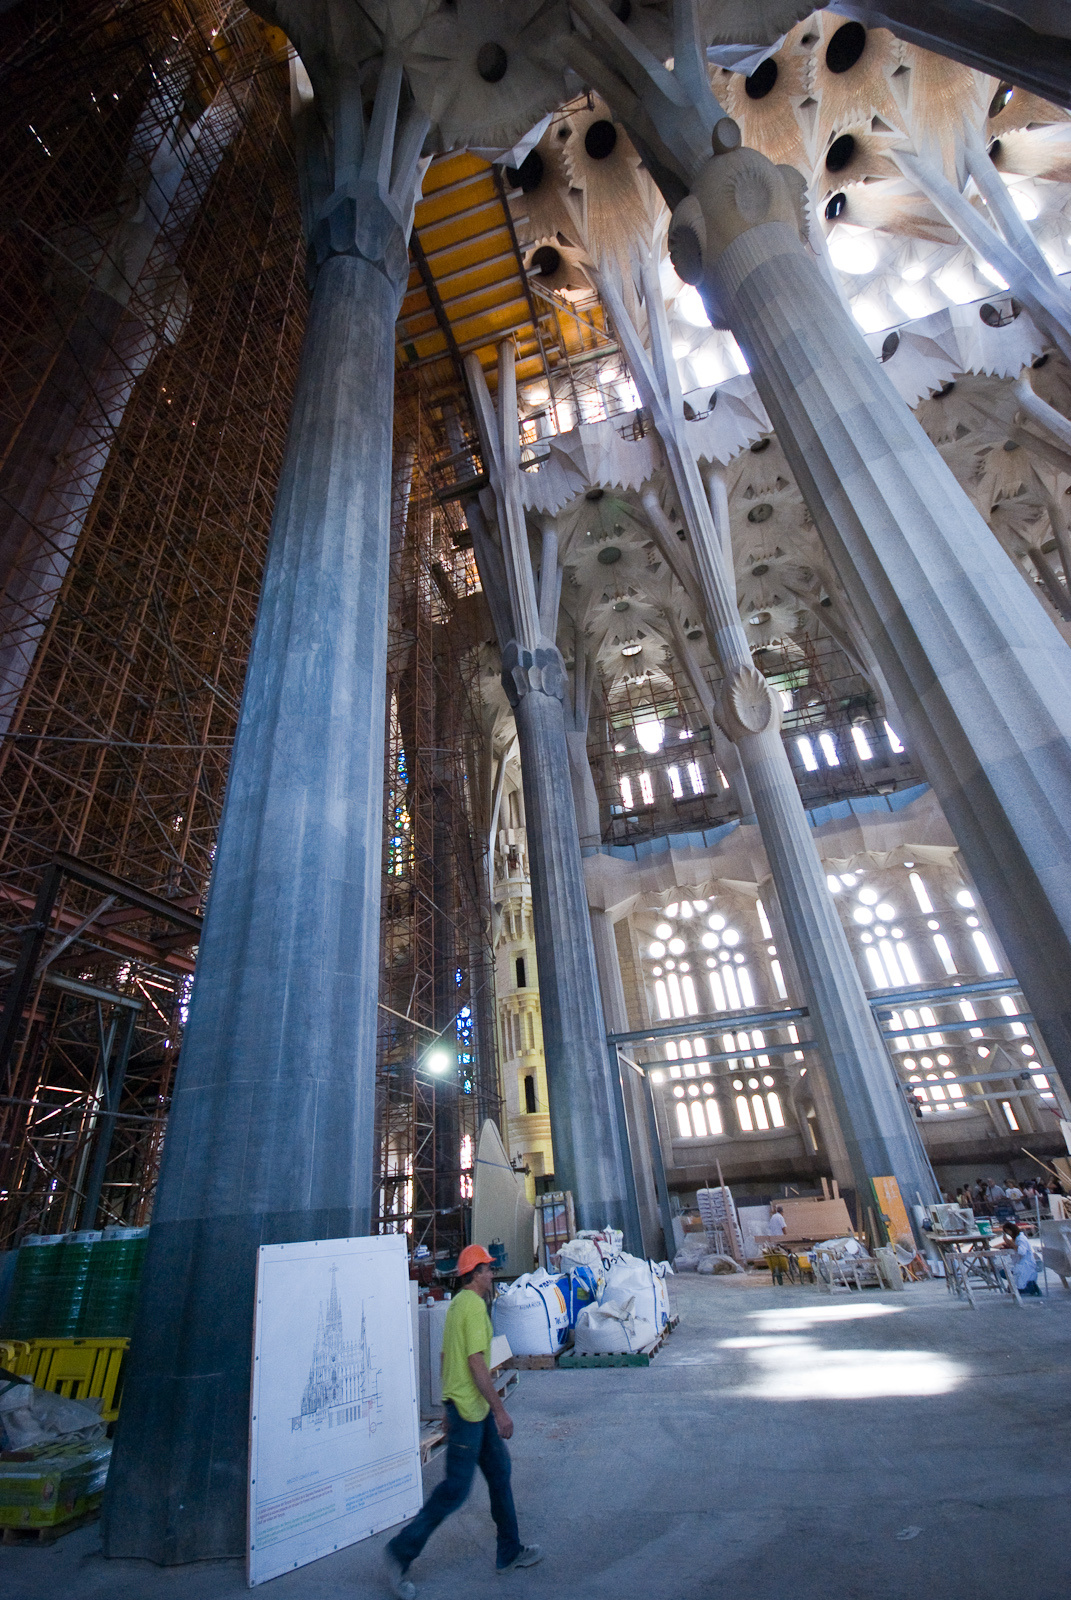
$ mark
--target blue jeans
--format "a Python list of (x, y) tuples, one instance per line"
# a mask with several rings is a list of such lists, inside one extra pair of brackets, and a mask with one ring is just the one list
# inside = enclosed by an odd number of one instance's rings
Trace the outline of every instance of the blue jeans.
[(511, 1465), (509, 1453), (498, 1433), (494, 1417), (490, 1411), (482, 1423), (463, 1420), (452, 1402), (446, 1402), (447, 1439), (446, 1474), (416, 1517), (386, 1546), (405, 1570), (419, 1554), (432, 1533), (446, 1517), (460, 1508), (470, 1492), (477, 1465), (487, 1481), (491, 1513), (497, 1528), (497, 1567), (507, 1567), (522, 1549), (510, 1483)]

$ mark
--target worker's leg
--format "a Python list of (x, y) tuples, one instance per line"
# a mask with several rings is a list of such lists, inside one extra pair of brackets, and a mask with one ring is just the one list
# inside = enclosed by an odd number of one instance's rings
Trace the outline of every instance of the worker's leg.
[(496, 1563), (498, 1567), (508, 1566), (520, 1552), (521, 1546), (511, 1486), (511, 1462), (506, 1444), (499, 1436), (493, 1415), (489, 1414), (483, 1425), (483, 1438), (479, 1458), (479, 1464), (488, 1485), (491, 1513), (497, 1527), (497, 1546)]
[(470, 1491), (478, 1460), (482, 1466), (481, 1446), (484, 1424), (463, 1421), (452, 1403), (447, 1402), (447, 1435), (446, 1474), (416, 1517), (388, 1544), (387, 1549), (405, 1570), (421, 1551), (433, 1531), (448, 1516), (463, 1504)]

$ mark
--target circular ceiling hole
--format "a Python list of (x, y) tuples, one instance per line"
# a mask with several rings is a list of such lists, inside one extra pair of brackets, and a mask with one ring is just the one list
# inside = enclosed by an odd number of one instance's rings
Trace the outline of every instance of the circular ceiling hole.
[(773, 513), (773, 507), (768, 503), (763, 503), (751, 508), (748, 513), (748, 522), (755, 524), (764, 523), (772, 517)]
[(512, 186), (520, 188), (523, 193), (531, 193), (537, 188), (544, 175), (544, 164), (541, 156), (537, 150), (532, 150), (519, 168), (506, 167), (506, 176)]
[(1040, 355), (1031, 363), (1032, 369), (1036, 370), (1044, 367), (1049, 362), (1050, 356), (1047, 352)]
[(686, 637), (690, 640), (695, 641), (702, 638), (702, 629), (697, 627), (687, 630)]
[(934, 392), (932, 398), (937, 399), (943, 399), (955, 389), (956, 385), (954, 379), (943, 385)]
[(629, 22), (632, 11), (632, 5), (631, 0), (610, 0), (610, 8), (614, 16), (620, 21), (625, 24)]
[(630, 602), (622, 599), (613, 603), (613, 611), (620, 613), (627, 612), (630, 608)]
[(559, 251), (552, 246), (545, 245), (540, 247), (534, 252), (529, 265), (529, 271), (534, 271), (548, 278), (554, 275), (561, 266), (562, 259)]
[(497, 83), (504, 77), (508, 66), (508, 58), (505, 50), (499, 43), (487, 42), (480, 47), (476, 59), (476, 67), (479, 75), (486, 83)]
[(589, 502), (595, 503), (601, 500), (604, 496), (605, 491), (600, 487), (594, 487), (585, 493), (585, 500)]
[(857, 21), (849, 21), (841, 26), (833, 35), (826, 50), (825, 63), (829, 71), (835, 74), (842, 74), (854, 67), (863, 55), (866, 45), (866, 28)]
[(777, 62), (771, 57), (763, 61), (753, 74), (745, 78), (745, 91), (749, 99), (759, 100), (767, 96), (775, 86), (778, 76)]
[(761, 453), (768, 449), (771, 441), (768, 436), (753, 443), (750, 447), (750, 452), (756, 454)]
[(820, 604), (823, 608), (830, 608), (832, 605), (832, 600), (830, 596), (826, 596), (821, 599)]
[(589, 157), (594, 160), (603, 160), (610, 156), (614, 150), (617, 142), (617, 130), (612, 122), (602, 119), (591, 124), (587, 130), (584, 139), (585, 149)]
[(838, 192), (832, 196), (825, 208), (825, 216), (827, 220), (834, 221), (840, 218), (847, 208), (847, 196), (842, 192)]
[(598, 551), (597, 559), (600, 564), (609, 565), (617, 563), (621, 558), (622, 552), (618, 547), (610, 546), (606, 546)]
[(844, 170), (850, 163), (856, 151), (856, 140), (852, 134), (844, 134), (835, 139), (827, 153), (825, 165), (828, 171), (834, 173)]
[(998, 328), (1010, 325), (1019, 315), (1022, 309), (1019, 303), (1013, 298), (998, 305), (987, 302), (980, 307), (979, 316), (985, 325), (992, 328)]
[(883, 342), (880, 359), (883, 363), (888, 361), (896, 353), (900, 343), (900, 333), (895, 330), (888, 334)]
[(766, 563), (760, 563), (752, 568), (752, 575), (758, 577), (765, 575), (769, 570), (769, 565)]
[(991, 101), (988, 111), (989, 118), (995, 118), (1006, 108), (1012, 98), (1014, 91), (1014, 86), (1004, 81), (999, 86)]

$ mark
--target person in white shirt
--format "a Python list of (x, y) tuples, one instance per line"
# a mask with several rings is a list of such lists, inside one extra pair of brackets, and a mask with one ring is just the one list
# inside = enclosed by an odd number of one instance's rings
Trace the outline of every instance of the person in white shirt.
[(787, 1225), (780, 1208), (775, 1206), (772, 1209), (766, 1230), (767, 1235), (774, 1237), (781, 1237), (786, 1233)]

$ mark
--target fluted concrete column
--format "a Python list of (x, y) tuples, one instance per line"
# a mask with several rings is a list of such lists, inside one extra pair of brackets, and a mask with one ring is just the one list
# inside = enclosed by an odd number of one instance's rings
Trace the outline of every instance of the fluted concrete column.
[[(724, 676), (714, 715), (739, 754), (809, 1008), (812, 1027), (828, 1068), (829, 1082), (862, 1209), (869, 1203), (869, 1178), (894, 1174), (905, 1197), (921, 1193), (926, 1203), (939, 1198), (916, 1129), (901, 1096), (831, 895), (781, 736), (779, 703), (754, 663), (737, 607), (735, 577), (726, 556), (727, 538), (715, 522), (686, 433), (682, 400), (657, 271), (649, 258), (642, 271), (650, 348), (645, 350), (614, 283), (604, 282), (601, 288), (635, 382), (654, 419), (693, 549), (697, 575), (708, 613), (711, 641)], [(674, 535), (649, 505), (655, 535), (663, 543)]]
[(1071, 650), (873, 357), (799, 239), (794, 176), (754, 152), (739, 150), (712, 158), (698, 174), (670, 229), (676, 258), (735, 332), (827, 549), (884, 673), (907, 728), (1066, 1086), (1071, 1087), (1071, 661)]
[(239, 1556), (245, 1549), (251, 1343), (256, 1252), (261, 1244), (366, 1234), (371, 1217), (376, 1016), (378, 988), (385, 673), (395, 321), (408, 272), (406, 235), (413, 195), (384, 193), (375, 176), (385, 165), (370, 136), (365, 155), (373, 177), (330, 195), (311, 234), (312, 301), (184, 1043), (168, 1130), (104, 1516), (104, 1552), (166, 1563)]
[[(663, 1241), (663, 1230), (654, 1178), (654, 1165), (644, 1088), (635, 1070), (623, 1062), (620, 1077), (635, 1183), (635, 1192), (644, 1254), (650, 1257), (662, 1252), (673, 1254), (673, 1240)], [(613, 919), (607, 911), (595, 906), (589, 906), (593, 945), (605, 1017), (611, 1032), (627, 1032), (630, 1027)]]
[(629, 1150), (622, 1136), (623, 1104), (607, 1045), (570, 776), (563, 700), (565, 673), (561, 655), (554, 647), (525, 652), (511, 640), (503, 652), (503, 682), (513, 707), (520, 750), (545, 1058), (557, 1186), (572, 1189), (581, 1228), (621, 1227), (631, 1250), (642, 1250)]

